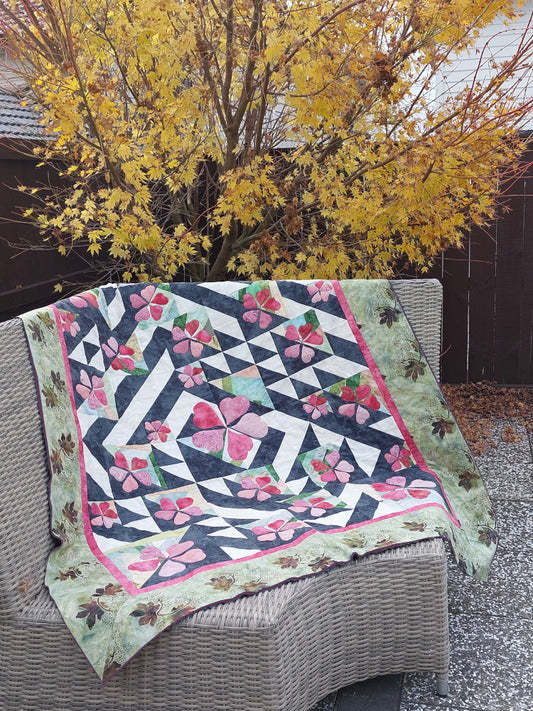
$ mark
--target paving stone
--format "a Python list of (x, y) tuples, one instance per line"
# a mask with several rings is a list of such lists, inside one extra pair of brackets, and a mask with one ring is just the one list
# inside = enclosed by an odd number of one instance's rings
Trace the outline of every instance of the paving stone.
[(396, 711), (400, 705), (403, 674), (384, 676), (368, 680), (345, 688), (339, 696), (336, 711)]
[(451, 569), (449, 573), (449, 608), (452, 613), (469, 613), (491, 615), (495, 615), (499, 617), (512, 616), (514, 610), (520, 610), (520, 615), (529, 615), (533, 618), (533, 576), (531, 576), (531, 556), (526, 559), (519, 554), (507, 553), (499, 550), (492, 568), (488, 583), (481, 582), (469, 577), (458, 579), (459, 573), (455, 574)]
[[(499, 499), (510, 500), (533, 500), (533, 465), (527, 462), (524, 457), (522, 464), (518, 461), (512, 466), (508, 464), (504, 465), (500, 462), (496, 460), (492, 463), (486, 460), (482, 464), (478, 464), (482, 479), (490, 496), (491, 500)], [(501, 470), (505, 470), (505, 476), (502, 476)]]
[(452, 612), (467, 612), (501, 616), (515, 616), (516, 610), (520, 610), (520, 616), (533, 616), (533, 577), (531, 573), (531, 562), (532, 552), (530, 537), (533, 530), (533, 502), (509, 502), (499, 501), (494, 503), (497, 516), (500, 541), (491, 569), (489, 581), (483, 582), (462, 574), (453, 561), (449, 564), (448, 573), (449, 606)]
[(330, 694), (309, 711), (397, 711), (400, 703), (403, 674), (383, 676), (357, 683), (347, 687), (335, 694)]
[(496, 515), (498, 531), (500, 536), (499, 547), (506, 550), (518, 552), (521, 550), (526, 550), (530, 553), (532, 552), (531, 543), (531, 534), (533, 530), (533, 499), (518, 501), (512, 501), (494, 498), (493, 502)]
[[(443, 708), (445, 707), (434, 706), (430, 706), (425, 704), (413, 703), (415, 704), (402, 705), (401, 711), (434, 711), (439, 708)], [(468, 706), (466, 711), (484, 711), (486, 710)], [(499, 711), (515, 711), (510, 709), (502, 709)]]
[(533, 681), (529, 672), (533, 666), (533, 629), (531, 618), (517, 617), (499, 617), (469, 614), (459, 614), (451, 617), (450, 624), (452, 657), (451, 668), (452, 693), (446, 698), (437, 697), (434, 693), (434, 676), (429, 674), (409, 674), (405, 676), (400, 711), (414, 711), (420, 706), (425, 709), (448, 709), (452, 711), (530, 711), (533, 707)]
[[(482, 456), (475, 458), (480, 472), (491, 498), (518, 499), (533, 499), (533, 446), (523, 425), (502, 421), (497, 424), (495, 433), (491, 437), (497, 444), (497, 448), (489, 448)], [(519, 442), (507, 442), (502, 439), (503, 432), (510, 425), (523, 439)]]
[(335, 706), (338, 694), (338, 692), (330, 694), (315, 705), (310, 711), (335, 711)]

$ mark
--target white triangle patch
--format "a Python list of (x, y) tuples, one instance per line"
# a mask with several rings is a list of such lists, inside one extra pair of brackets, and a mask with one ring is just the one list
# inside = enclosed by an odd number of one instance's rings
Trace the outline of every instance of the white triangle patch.
[(246, 549), (227, 547), (220, 547), (231, 559), (236, 560), (247, 557), (256, 555), (261, 551), (257, 549)]
[(299, 400), (299, 397), (295, 390), (290, 378), (288, 377), (277, 381), (267, 386), (267, 390), (274, 390), (274, 391), (292, 398)]
[(217, 536), (229, 538), (240, 538), (247, 539), (246, 535), (242, 533), (233, 527), (227, 527), (229, 528), (220, 529), (207, 534), (209, 536), (217, 537)]
[(97, 534), (93, 532), (94, 539), (99, 549), (103, 553), (107, 553), (115, 549), (118, 549), (124, 546), (124, 542), (110, 538), (105, 537)]
[(87, 334), (83, 339), (84, 341), (100, 347), (100, 337), (98, 329), (96, 324)]
[(249, 339), (249, 344), (255, 345), (270, 351), (277, 353), (278, 350), (270, 332), (266, 332), (261, 334), (250, 340)]
[(223, 352), (218, 352), (211, 356), (206, 357), (202, 358), (202, 362), (223, 372), (231, 375), (231, 370), (228, 365)]
[(348, 508), (342, 510), (335, 514), (328, 515), (326, 520), (326, 516), (322, 516), (318, 518), (311, 516), (305, 520), (309, 523), (317, 522), (322, 523), (333, 526), (345, 527), (348, 523), (350, 517), (352, 513), (352, 509)]
[(317, 388), (317, 390), (321, 391), (322, 387), (314, 371), (313, 367), (309, 366), (291, 375), (292, 379), (296, 380), (309, 385)]
[(83, 452), (85, 463), (85, 467), (87, 474), (104, 491), (106, 496), (110, 499), (114, 498), (110, 482), (110, 476), (108, 472), (93, 455), (88, 447), (84, 447)]
[(223, 294), (227, 296), (232, 296), (233, 298), (237, 298), (238, 292), (242, 289), (249, 287), (249, 282), (223, 281), (225, 282), (208, 282), (201, 284), (202, 288), (211, 290), (217, 294)]
[(94, 368), (103, 372), (105, 370), (105, 366), (103, 357), (103, 353), (100, 349), (93, 357), (89, 363), (90, 366), (94, 367)]
[(291, 480), (286, 482), (287, 487), (290, 489), (291, 493), (300, 494), (303, 489), (308, 482), (308, 477), (302, 477), (304, 478)]
[(221, 517), (216, 516), (208, 519), (201, 520), (195, 521), (195, 525), (201, 525), (206, 527), (221, 528), (227, 527), (228, 523), (225, 519)]
[(72, 359), (87, 366), (87, 360), (85, 350), (82, 341), (72, 351), (69, 355), (69, 359)]
[(380, 450), (365, 444), (347, 438), (346, 441), (351, 450), (356, 461), (359, 466), (368, 476), (372, 476), (376, 464), (380, 455)]
[(125, 312), (125, 309), (120, 290), (116, 289), (116, 294), (111, 302), (108, 304), (107, 309), (108, 322), (112, 331), (120, 322)]
[(202, 486), (212, 491), (225, 495), (232, 496), (232, 492), (222, 478), (214, 478), (214, 479), (198, 482), (199, 486)]
[(175, 464), (166, 466), (161, 466), (161, 469), (175, 476), (191, 482), (195, 483), (195, 479), (188, 466), (185, 462)]
[(117, 500), (117, 503), (122, 507), (128, 510), (133, 513), (143, 516), (148, 517), (150, 514), (142, 498), (141, 497), (131, 498), (132, 499)]
[(344, 440), (344, 436), (327, 429), (323, 428), (316, 424), (312, 423), (311, 426), (313, 431), (321, 446), (327, 446), (332, 444), (340, 448)]
[(353, 361), (334, 355), (330, 355), (329, 357), (316, 363), (315, 368), (329, 373), (335, 376), (338, 376), (339, 380), (346, 378), (369, 369), (366, 364), (359, 364)]
[(124, 526), (135, 529), (141, 531), (149, 531), (155, 533), (159, 533), (162, 531), (152, 518), (144, 518), (146, 519), (141, 519), (124, 524)]
[[(357, 484), (347, 483), (344, 487), (339, 497), (342, 501), (348, 505), (347, 509), (348, 517), (353, 513), (353, 510), (356, 506), (361, 496), (369, 486), (366, 484)], [(331, 520), (328, 516), (328, 522)]]
[(225, 351), (225, 354), (235, 357), (250, 363), (255, 364), (255, 360), (253, 356), (250, 351), (249, 347), (247, 343), (244, 342), (232, 348)]
[(393, 417), (391, 416), (384, 419), (369, 426), (371, 428), (398, 438), (399, 439), (403, 440), (403, 436), (398, 427)]
[(261, 367), (283, 375), (287, 376), (286, 370), (282, 360), (278, 354), (276, 354), (270, 358), (257, 364), (257, 365)]

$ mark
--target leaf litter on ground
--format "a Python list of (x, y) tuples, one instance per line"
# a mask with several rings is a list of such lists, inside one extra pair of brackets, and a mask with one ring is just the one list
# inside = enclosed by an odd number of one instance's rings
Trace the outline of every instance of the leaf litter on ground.
[(490, 447), (496, 447), (499, 436), (496, 432), (498, 421), (510, 421), (501, 432), (501, 439), (505, 442), (520, 442), (523, 437), (523, 427), (530, 436), (533, 432), (533, 387), (509, 387), (485, 381), (471, 384), (443, 384), (442, 389), (462, 432), (474, 456), (479, 456)]

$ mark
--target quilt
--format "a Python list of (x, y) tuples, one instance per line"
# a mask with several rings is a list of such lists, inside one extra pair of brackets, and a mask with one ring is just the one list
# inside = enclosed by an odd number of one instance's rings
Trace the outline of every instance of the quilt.
[(46, 583), (67, 625), (99, 677), (105, 681), (163, 629), (199, 609), (319, 572), (371, 551), (436, 536), (446, 537), (462, 570), (485, 579), (497, 542), (493, 511), (475, 464), (390, 284), (386, 281), (310, 281), (247, 282), (111, 285), (100, 287), (23, 316), (36, 376), (51, 472), (50, 502), (53, 534), (59, 541), (47, 564)]

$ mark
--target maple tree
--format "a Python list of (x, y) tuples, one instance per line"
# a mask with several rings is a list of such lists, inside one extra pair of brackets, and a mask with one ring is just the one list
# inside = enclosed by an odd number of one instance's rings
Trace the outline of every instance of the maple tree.
[(30, 98), (41, 112), (46, 141), (35, 149), (42, 161), (62, 171), (64, 188), (44, 191), (41, 205), (25, 213), (64, 254), (75, 244), (85, 245), (91, 255), (105, 254), (112, 278), (149, 280), (183, 278), (216, 280), (231, 276), (250, 278), (330, 278), (392, 276), (404, 262), (422, 266), (447, 247), (459, 244), (465, 227), (492, 219), (502, 187), (502, 177), (513, 178), (521, 169), (517, 159), (525, 147), (517, 132), (533, 104), (517, 90), (533, 59), (531, 27), (517, 43), (514, 56), (499, 64), (492, 60), (490, 74), (480, 71), (486, 56), (480, 51), (479, 71), (456, 92), (439, 91), (445, 71), (475, 42), (478, 31), (499, 15), (512, 21), (518, 4), (500, 0), (291, 0), (0, 0), (0, 28)]

